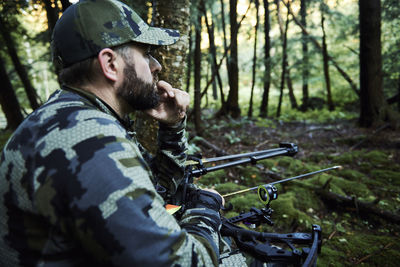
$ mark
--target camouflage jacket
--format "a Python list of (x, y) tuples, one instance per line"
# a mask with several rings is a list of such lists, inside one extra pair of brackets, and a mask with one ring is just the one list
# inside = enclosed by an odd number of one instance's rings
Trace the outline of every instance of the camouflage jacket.
[(123, 121), (103, 102), (97, 98), (71, 88), (67, 90), (59, 90), (50, 97), (49, 101), (26, 118), (7, 143), (1, 156), (0, 175), (0, 266), (74, 266), (86, 264), (124, 266), (210, 266), (218, 264), (218, 232), (221, 222), (218, 212), (208, 209), (188, 209), (179, 221), (165, 211), (163, 198), (156, 192), (154, 184), (157, 180), (173, 189), (182, 174), (186, 145), (184, 131), (185, 123), (175, 128), (161, 126), (159, 132), (159, 151), (153, 160), (145, 155)]

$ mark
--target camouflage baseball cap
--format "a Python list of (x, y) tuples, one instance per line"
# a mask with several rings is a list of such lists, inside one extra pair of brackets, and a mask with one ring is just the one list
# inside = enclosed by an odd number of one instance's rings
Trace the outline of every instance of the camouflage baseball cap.
[(103, 48), (112, 47), (133, 41), (153, 45), (167, 45), (175, 43), (179, 38), (179, 32), (176, 30), (152, 27), (148, 25), (128, 6), (116, 0), (82, 0), (68, 8), (57, 22), (53, 32), (51, 45), (53, 61), (56, 65), (66, 67), (72, 64), (97, 55)]

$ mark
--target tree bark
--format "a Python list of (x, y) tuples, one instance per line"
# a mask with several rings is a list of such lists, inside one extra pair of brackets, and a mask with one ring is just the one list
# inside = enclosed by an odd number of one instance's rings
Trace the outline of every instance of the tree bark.
[[(205, 18), (205, 23), (206, 25), (209, 38), (209, 46), (211, 61), (211, 74), (212, 76), (216, 76), (221, 96), (221, 104), (224, 105), (224, 100), (223, 89), (222, 80), (220, 76), (219, 70), (217, 68), (217, 56), (215, 42), (214, 25), (212, 16), (211, 18), (211, 25), (209, 22), (207, 14), (207, 10), (206, 5), (204, 1), (202, 1), (202, 11)], [(215, 83), (215, 77), (211, 77), (214, 79), (213, 82), (213, 93), (214, 99), (217, 99), (217, 93)]]
[(397, 101), (398, 103), (398, 112), (400, 112), (400, 77), (399, 75), (398, 82), (398, 93), (399, 97)]
[(51, 40), (51, 36), (54, 28), (59, 16), (59, 12), (58, 5), (53, 5), (52, 1), (50, 0), (43, 0), (44, 7), (45, 7), (48, 25), (48, 33), (49, 40)]
[(18, 56), (15, 44), (10, 33), (11, 32), (7, 27), (5, 22), (1, 16), (0, 19), (0, 33), (3, 38), (9, 54), (11, 58), (14, 65), (15, 69), (18, 74), (23, 85), (31, 107), (34, 110), (40, 106), (38, 99), (39, 99), (37, 95), (36, 91), (32, 85), (27, 72), (25, 68), (21, 62)]
[(323, 35), (322, 38), (322, 46), (323, 62), (323, 66), (325, 81), (327, 93), (327, 99), (328, 109), (332, 112), (335, 108), (333, 102), (331, 90), (330, 76), (329, 73), (329, 60), (327, 47), (326, 36), (325, 28), (324, 23), (325, 19), (324, 12), (324, 4), (325, 3), (321, 2), (321, 26)]
[(283, 29), (279, 5), (279, 0), (275, 1), (277, 8), (277, 14), (279, 26), (281, 34), (282, 46), (282, 69), (280, 87), (280, 93), (277, 110), (276, 117), (280, 117), (281, 112), (281, 108), (283, 97), (284, 86), (286, 77), (287, 61), (287, 34), (289, 22), (289, 12), (287, 15), (286, 24), (284, 29)]
[(291, 107), (294, 109), (298, 109), (298, 106), (296, 98), (294, 94), (294, 89), (290, 74), (290, 68), (288, 67), (288, 63), (286, 58), (286, 80), (288, 88), (289, 94), (289, 98), (291, 103)]
[(263, 0), (265, 13), (264, 30), (265, 39), (264, 52), (264, 64), (265, 68), (264, 75), (264, 87), (261, 105), (260, 108), (260, 117), (267, 117), (268, 115), (268, 103), (270, 86), (271, 74), (271, 62), (270, 51), (271, 43), (269, 34), (270, 30), (270, 18), (269, 5), (268, 0)]
[[(183, 67), (187, 58), (186, 53), (188, 46), (188, 35), (190, 24), (190, 4), (189, 0), (177, 0), (173, 1), (157, 1), (156, 12), (156, 16), (153, 21), (155, 26), (165, 28), (178, 29), (181, 37), (176, 44), (162, 47), (156, 50), (157, 54), (156, 57), (162, 65), (163, 69), (159, 76), (162, 79), (170, 83), (175, 88), (182, 88), (184, 84), (183, 80), (185, 68)], [(150, 119), (141, 112), (137, 112), (136, 117), (136, 127), (138, 138), (145, 148), (149, 150), (152, 154), (156, 152), (157, 144), (156, 140), (158, 129), (158, 124), (155, 120)]]
[(365, 1), (359, 0), (360, 42), (360, 85), (361, 89), (360, 100), (360, 111), (359, 124), (363, 127), (370, 127), (381, 124), (386, 120), (388, 108), (383, 93), (382, 67), (381, 44), (381, 30), (380, 26), (381, 22), (381, 7), (380, 0), (373, 0)]
[(195, 40), (194, 63), (194, 115), (195, 127), (197, 135), (202, 135), (201, 109), (201, 24), (202, 16), (200, 12), (197, 15), (197, 20), (195, 32)]
[[(303, 93), (301, 109), (302, 111), (306, 111), (308, 108), (309, 91), (308, 89), (309, 67), (308, 45), (308, 37), (302, 30), (302, 37), (301, 35), (302, 45), (303, 60), (302, 63), (302, 93)], [(300, 12), (301, 16), (301, 23), (306, 29), (307, 25), (307, 1), (309, 0), (301, 0)]]
[(23, 116), (21, 110), (18, 100), (14, 91), (10, 80), (7, 74), (3, 60), (0, 57), (0, 84), (1, 82), (0, 91), (1, 89), (0, 96), (0, 104), (5, 115), (7, 120), (7, 125), (6, 129), (15, 130), (18, 126), (23, 120)]
[(192, 26), (190, 26), (190, 28), (188, 36), (189, 36), (188, 41), (188, 50), (187, 61), (186, 80), (186, 92), (189, 92), (190, 84), (191, 80), (192, 68), (192, 59), (193, 55), (192, 46), (193, 41), (192, 40)]
[(60, 0), (62, 7), (62, 12), (64, 12), (68, 7), (72, 5), (69, 1), (70, 0)]
[(238, 83), (239, 79), (238, 58), (238, 45), (237, 41), (239, 25), (237, 21), (237, 0), (230, 0), (229, 3), (230, 9), (229, 7), (230, 29), (231, 40), (230, 47), (230, 54), (228, 62), (229, 86), (230, 88), (227, 101), (225, 107), (222, 108), (220, 115), (230, 115), (234, 118), (240, 117), (241, 113), (238, 101), (239, 97), (239, 87)]
[(256, 24), (254, 30), (255, 34), (254, 41), (254, 48), (253, 59), (252, 78), (252, 83), (250, 100), (248, 113), (248, 117), (251, 118), (253, 115), (253, 101), (254, 89), (256, 81), (256, 77), (257, 57), (257, 46), (258, 36), (259, 16), (259, 0), (255, 0), (256, 12)]

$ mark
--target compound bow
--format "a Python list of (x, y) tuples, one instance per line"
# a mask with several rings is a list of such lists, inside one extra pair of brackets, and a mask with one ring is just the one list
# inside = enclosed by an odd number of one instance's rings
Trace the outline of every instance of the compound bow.
[[(228, 219), (223, 217), (222, 222), (221, 235), (232, 237), (240, 250), (248, 253), (257, 259), (263, 262), (274, 263), (296, 266), (316, 266), (317, 256), (321, 249), (321, 229), (319, 225), (313, 225), (311, 233), (293, 233), (283, 234), (258, 232), (235, 225), (240, 222), (244, 224), (256, 227), (265, 223), (272, 226), (274, 224), (271, 217), (273, 211), (270, 206), (271, 201), (277, 199), (278, 193), (274, 184), (285, 182), (296, 179), (335, 169), (341, 168), (339, 165), (329, 168), (285, 179), (268, 184), (258, 186), (223, 195), (223, 198), (257, 189), (259, 198), (265, 207), (261, 209), (253, 208), (250, 211)], [(176, 194), (167, 197), (170, 203), (180, 206), (181, 213), (185, 210), (186, 196), (189, 189), (193, 184), (193, 178), (202, 176), (210, 172), (248, 163), (255, 164), (260, 160), (280, 156), (294, 156), (298, 151), (298, 145), (291, 143), (281, 143), (278, 148), (254, 152), (231, 155), (221, 157), (202, 159), (201, 156), (189, 156), (184, 178)], [(235, 160), (209, 167), (205, 167), (204, 164), (214, 162), (228, 160)], [(299, 245), (304, 246), (299, 249)]]

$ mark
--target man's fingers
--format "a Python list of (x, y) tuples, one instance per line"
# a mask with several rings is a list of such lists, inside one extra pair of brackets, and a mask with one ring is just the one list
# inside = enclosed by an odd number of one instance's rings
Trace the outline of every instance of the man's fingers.
[(174, 89), (170, 84), (162, 80), (157, 83), (157, 87), (160, 92), (160, 95), (164, 96), (164, 92), (166, 94), (165, 97), (173, 97), (175, 96)]

